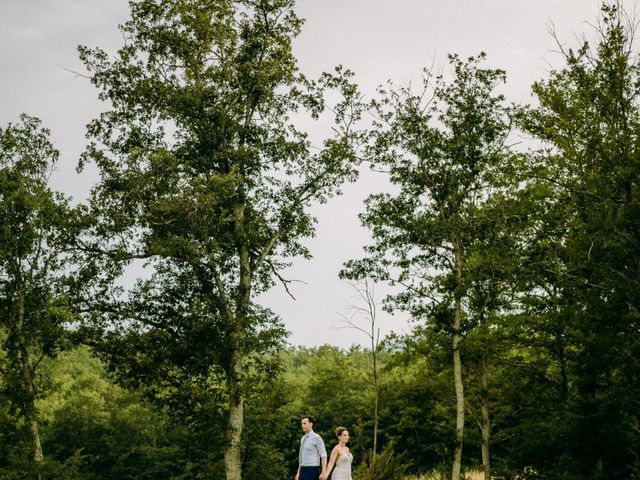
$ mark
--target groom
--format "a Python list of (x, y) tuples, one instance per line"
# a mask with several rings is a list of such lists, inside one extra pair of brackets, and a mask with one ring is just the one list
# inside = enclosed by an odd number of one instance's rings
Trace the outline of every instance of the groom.
[(313, 431), (314, 417), (307, 415), (301, 418), (301, 427), (305, 434), (301, 440), (299, 455), (299, 465), (295, 480), (326, 480), (327, 455), (324, 442), (320, 436)]

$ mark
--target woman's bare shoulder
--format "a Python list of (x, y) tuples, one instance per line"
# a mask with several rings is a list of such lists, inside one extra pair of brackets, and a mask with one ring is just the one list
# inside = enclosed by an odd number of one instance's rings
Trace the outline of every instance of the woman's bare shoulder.
[(333, 448), (332, 452), (336, 452), (338, 456), (347, 453), (349, 453), (349, 451), (348, 447), (341, 448), (339, 447), (341, 446), (337, 445)]

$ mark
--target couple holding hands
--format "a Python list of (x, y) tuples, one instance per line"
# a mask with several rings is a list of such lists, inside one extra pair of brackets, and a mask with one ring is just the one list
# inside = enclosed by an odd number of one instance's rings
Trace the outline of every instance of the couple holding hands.
[(301, 425), (304, 435), (301, 440), (299, 452), (299, 465), (295, 480), (327, 480), (333, 469), (332, 480), (351, 480), (351, 464), (353, 457), (346, 445), (349, 439), (349, 431), (343, 427), (338, 427), (335, 431), (339, 443), (333, 449), (327, 466), (327, 453), (323, 439), (313, 431), (314, 417), (307, 415), (301, 418)]

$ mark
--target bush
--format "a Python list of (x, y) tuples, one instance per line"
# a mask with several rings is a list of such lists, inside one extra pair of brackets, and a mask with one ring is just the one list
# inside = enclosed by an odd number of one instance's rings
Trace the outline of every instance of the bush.
[(362, 463), (355, 470), (353, 474), (354, 480), (401, 480), (404, 476), (409, 466), (403, 454), (397, 454), (392, 443), (389, 443), (376, 457), (375, 465), (373, 461), (372, 451), (367, 453)]

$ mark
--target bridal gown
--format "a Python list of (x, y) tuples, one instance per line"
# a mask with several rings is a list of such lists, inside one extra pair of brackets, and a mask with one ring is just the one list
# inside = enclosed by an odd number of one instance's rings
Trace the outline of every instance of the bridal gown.
[(353, 456), (350, 452), (345, 455), (339, 455), (334, 469), (331, 478), (333, 480), (352, 480), (351, 471), (351, 465)]

